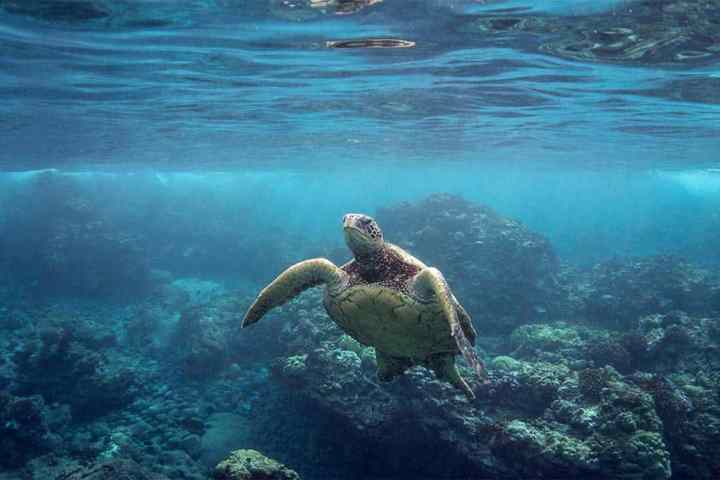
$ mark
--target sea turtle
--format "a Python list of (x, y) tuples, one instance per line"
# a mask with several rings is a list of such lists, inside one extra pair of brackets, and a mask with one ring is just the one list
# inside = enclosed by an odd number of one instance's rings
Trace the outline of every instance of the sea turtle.
[(361, 214), (346, 214), (342, 219), (345, 241), (355, 257), (340, 268), (325, 258), (308, 259), (291, 266), (261, 291), (243, 319), (242, 326), (246, 327), (258, 321), (270, 310), (287, 302), (307, 289), (325, 284), (324, 305), (329, 315), (342, 330), (362, 344), (375, 348), (379, 381), (389, 381), (401, 375), (412, 366), (421, 365), (434, 371), (437, 377), (462, 390), (468, 398), (475, 398), (472, 390), (458, 372), (455, 363), (455, 355), (460, 353), (471, 367), (482, 377), (483, 369), (473, 347), (476, 334), (468, 314), (455, 298), (441, 272), (437, 269), (426, 265), (399, 247), (385, 241), (381, 230), (374, 218)]

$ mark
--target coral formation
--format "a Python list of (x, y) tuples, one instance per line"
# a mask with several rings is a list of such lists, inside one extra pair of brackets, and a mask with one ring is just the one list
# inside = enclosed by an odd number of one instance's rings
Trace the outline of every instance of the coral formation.
[(48, 426), (47, 411), (42, 397), (36, 395), (28, 397), (16, 397), (2, 390), (0, 394), (0, 449), (3, 453), (0, 457), (0, 465), (7, 467), (15, 467), (22, 466), (30, 456), (49, 450), (50, 444), (47, 440), (51, 433)]
[(718, 282), (708, 273), (679, 258), (670, 256), (653, 256), (653, 257), (629, 259), (616, 259), (598, 264), (590, 272), (588, 280), (579, 285), (578, 295), (584, 299), (584, 314), (588, 319), (604, 326), (625, 330), (634, 329), (637, 318), (646, 315), (664, 313), (681, 310), (691, 314), (711, 314), (716, 307), (707, 301), (712, 296)]
[(40, 394), (47, 402), (62, 402), (72, 406), (73, 416), (77, 418), (87, 418), (103, 414), (129, 404), (136, 396), (136, 379), (129, 369), (111, 363), (106, 356), (96, 350), (98, 345), (86, 342), (69, 327), (45, 329), (37, 339), (28, 341), (22, 349), (16, 352), (13, 360), (17, 367), (17, 390), (21, 395)]
[(228, 348), (226, 336), (217, 319), (200, 306), (186, 310), (182, 313), (178, 322), (174, 336), (173, 348), (177, 348), (180, 355), (179, 363), (187, 376), (197, 378), (204, 378), (215, 375), (228, 364)]
[(272, 459), (268, 458), (256, 450), (246, 449), (234, 451), (229, 457), (218, 464), (213, 471), (213, 477), (217, 480), (300, 480), (300, 476), (294, 471)]
[(74, 469), (55, 478), (54, 480), (169, 480), (161, 475), (155, 474), (131, 460), (111, 460), (100, 462), (88, 467)]

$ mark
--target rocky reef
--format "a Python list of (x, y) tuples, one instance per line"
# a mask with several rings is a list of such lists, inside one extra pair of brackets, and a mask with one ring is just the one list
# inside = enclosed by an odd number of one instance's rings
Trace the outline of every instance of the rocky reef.
[(259, 451), (248, 449), (234, 451), (229, 457), (218, 464), (213, 471), (213, 478), (217, 480), (300, 480), (300, 476), (293, 470), (263, 455)]
[(720, 312), (720, 285), (716, 277), (678, 257), (660, 255), (642, 258), (614, 259), (595, 265), (586, 277), (575, 284), (577, 297), (584, 303), (584, 316), (588, 319), (607, 326), (614, 326), (619, 329), (629, 329), (640, 316), (657, 313), (666, 313), (676, 310), (698, 315), (711, 315)]
[(253, 289), (232, 290), (215, 281), (176, 277), (170, 272), (152, 271), (155, 286), (149, 295), (125, 304), (41, 298), (0, 287), (0, 479), (207, 479), (386, 478), (564, 478), (661, 480), (712, 479), (720, 472), (720, 313), (717, 308), (720, 283), (713, 274), (677, 257), (658, 256), (609, 260), (586, 270), (561, 264), (547, 239), (489, 209), (450, 195), (435, 195), (415, 204), (401, 204), (381, 210), (377, 216), (389, 239), (444, 271), (460, 301), (470, 310), (479, 334), (477, 352), (487, 367), (488, 377), (481, 382), (463, 363), (459, 366), (477, 395), (473, 401), (420, 366), (392, 382), (378, 381), (375, 352), (346, 335), (325, 314), (320, 290), (309, 290), (250, 328), (239, 331), (239, 320), (257, 292)]
[(167, 477), (153, 473), (147, 469), (130, 460), (110, 460), (100, 462), (90, 466), (71, 469), (66, 473), (61, 474), (54, 479), (57, 480), (105, 480), (109, 479), (126, 480), (168, 480)]
[(48, 451), (52, 444), (44, 400), (41, 396), (19, 397), (4, 391), (0, 393), (0, 446), (3, 454), (0, 458), (0, 465), (11, 468), (21, 466), (32, 456)]
[(104, 339), (94, 342), (75, 334), (71, 324), (59, 328), (48, 327), (40, 332), (37, 338), (27, 340), (25, 345), (15, 353), (13, 360), (17, 368), (16, 391), (23, 395), (34, 394), (41, 394), (46, 401), (68, 404), (71, 408), (73, 416), (79, 419), (101, 415), (131, 403), (137, 393), (137, 380), (130, 368), (124, 368), (119, 364), (110, 360), (107, 353), (98, 352), (99, 348), (109, 346)]
[[(308, 411), (319, 411), (331, 418), (335, 434), (367, 449), (343, 459), (369, 476), (382, 474), (372, 467), (380, 464), (384, 475), (401, 476), (413, 465), (413, 475), (435, 478), (455, 478), (468, 474), (498, 478), (712, 478), (720, 457), (705, 448), (717, 440), (717, 384), (719, 318), (714, 301), (718, 285), (717, 278), (679, 258), (662, 256), (611, 260), (590, 269), (564, 274), (546, 240), (526, 241), (535, 237), (520, 225), (455, 197), (437, 195), (415, 205), (404, 204), (379, 211), (378, 217), (389, 240), (399, 231), (397, 243), (444, 270), (453, 286), (477, 282), (479, 265), (483, 265), (487, 288), (478, 289), (483, 295), (510, 298), (517, 304), (533, 304), (543, 297), (548, 319), (566, 319), (549, 321), (536, 317), (503, 317), (512, 332), (496, 327), (497, 338), (481, 336), (479, 346), (490, 371), (487, 383), (472, 382), (478, 398), (472, 403), (419, 367), (390, 384), (377, 381), (373, 351), (340, 332), (326, 317), (318, 296), (307, 294), (283, 309), (285, 316), (298, 319), (282, 329), (289, 350), (273, 363), (272, 377), (307, 402)], [(485, 214), (483, 244), (496, 248), (496, 257), (514, 259), (510, 268), (467, 249), (465, 226)], [(511, 282), (496, 281), (499, 290), (492, 290), (493, 280), (506, 275), (519, 282), (518, 271), (547, 273), (554, 283), (527, 282), (521, 285), (552, 285), (553, 289), (510, 288)], [(457, 293), (468, 309), (492, 309), (492, 303), (476, 303)], [(544, 255), (522, 255), (527, 244), (543, 246)], [(473, 314), (480, 331), (492, 331), (482, 314)], [(522, 263), (534, 258), (544, 260), (531, 268)], [(439, 232), (449, 233), (444, 243)]]
[[(625, 375), (602, 362), (593, 348), (596, 341), (613, 342), (612, 332), (569, 324), (544, 324), (518, 328), (513, 334), (512, 351), (491, 358), (489, 383), (474, 385), (479, 399), (470, 403), (419, 367), (391, 385), (376, 381), (373, 352), (330, 328), (319, 327), (329, 334), (317, 347), (276, 360), (272, 376), (335, 420), (334, 425), (354, 443), (369, 446), (361, 455), (375, 458), (386, 474), (401, 475), (409, 467), (401, 460), (413, 457), (414, 473), (434, 478), (455, 478), (471, 471), (480, 476), (520, 476), (530, 478), (638, 478), (657, 479), (680, 478), (711, 478), (720, 456), (707, 452), (707, 442), (716, 442), (717, 402), (707, 388), (718, 381), (701, 373), (716, 371), (719, 360), (716, 343), (673, 342), (673, 367), (666, 367), (662, 361), (651, 361)], [(683, 316), (695, 328), (704, 329), (718, 321)], [(677, 338), (672, 324), (651, 336)], [(317, 324), (328, 322), (318, 305), (314, 317)], [(710, 332), (688, 334), (698, 342)], [(648, 332), (648, 319), (641, 320), (641, 332)], [(308, 298), (299, 309), (313, 308)], [(365, 471), (369, 476), (381, 472)], [(302, 336), (302, 327), (294, 330)]]

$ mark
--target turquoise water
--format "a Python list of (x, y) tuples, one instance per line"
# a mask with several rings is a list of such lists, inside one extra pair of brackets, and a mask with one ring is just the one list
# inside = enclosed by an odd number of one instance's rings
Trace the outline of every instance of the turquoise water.
[[(237, 449), (256, 449), (296, 470), (305, 480), (434, 479), (713, 479), (719, 475), (720, 372), (720, 3), (706, 0), (329, 0), (0, 0), (0, 480), (148, 479), (231, 479), (213, 468)], [(441, 271), (478, 332), (475, 351), (488, 370), (483, 380), (457, 359), (477, 398), (469, 399), (419, 365), (389, 384), (378, 381), (376, 351), (333, 323), (322, 305), (321, 289), (313, 289), (242, 331), (239, 323), (260, 290), (291, 264), (321, 256), (339, 265), (351, 259), (340, 222), (348, 211), (376, 216), (386, 238)], [(405, 44), (408, 48), (369, 48), (374, 39)]]

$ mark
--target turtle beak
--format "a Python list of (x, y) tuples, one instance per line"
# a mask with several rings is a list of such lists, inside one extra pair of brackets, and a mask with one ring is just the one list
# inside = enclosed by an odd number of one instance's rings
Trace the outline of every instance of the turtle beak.
[(355, 228), (355, 222), (358, 216), (359, 215), (350, 213), (343, 216), (343, 229), (346, 230), (350, 229)]

